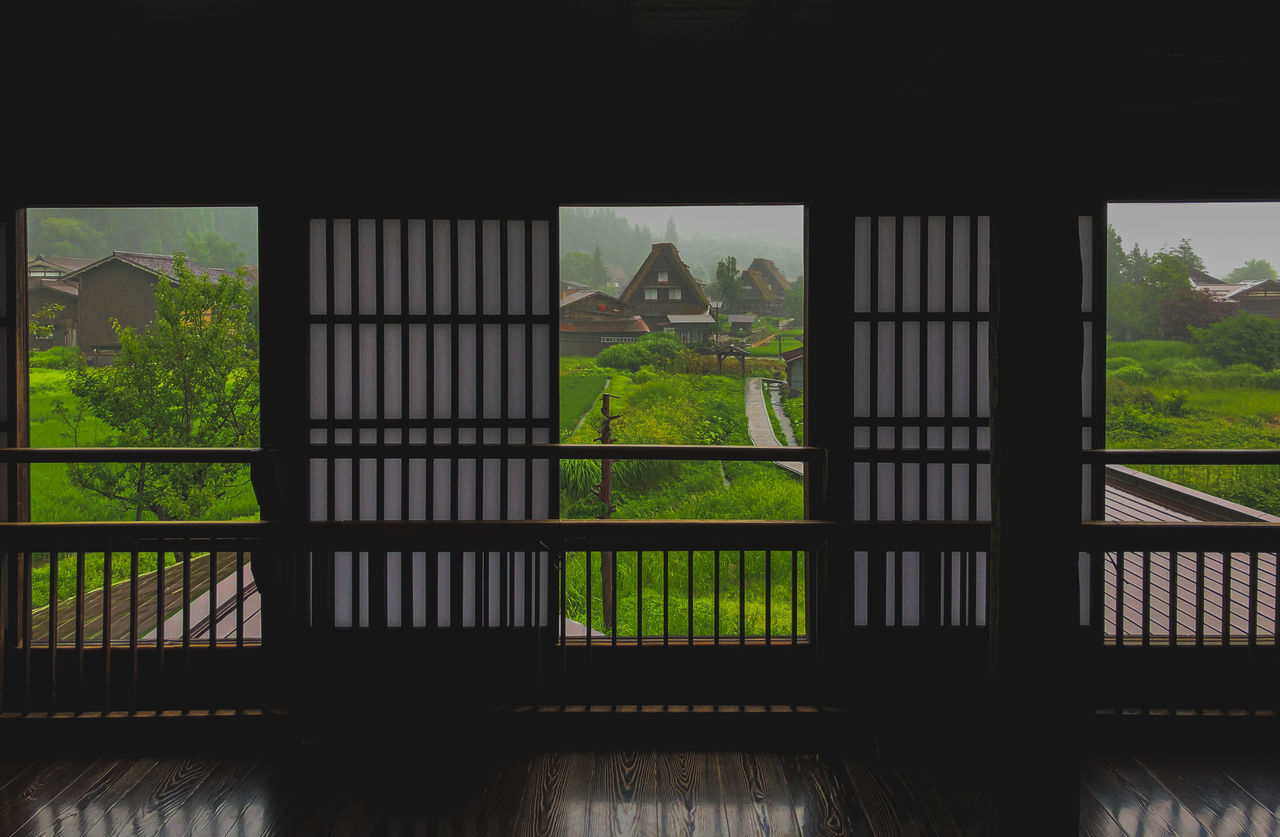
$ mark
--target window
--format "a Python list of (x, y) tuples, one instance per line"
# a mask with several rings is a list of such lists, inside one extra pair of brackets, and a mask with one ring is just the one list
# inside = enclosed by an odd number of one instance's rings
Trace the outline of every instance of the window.
[[(1279, 523), (1280, 507), (1274, 488), (1280, 461), (1272, 452), (1280, 443), (1280, 395), (1269, 382), (1280, 360), (1280, 309), (1269, 296), (1280, 262), (1274, 231), (1280, 222), (1280, 204), (1260, 202), (1212, 203), (1108, 203), (1104, 219), (1083, 232), (1103, 254), (1084, 281), (1083, 445), (1088, 452), (1081, 513), (1088, 520)], [(1244, 549), (1234, 552), (1229, 539), (1212, 544), (1219, 551), (1177, 550), (1178, 543), (1151, 544), (1152, 550), (1100, 551), (1082, 556), (1082, 589), (1095, 571), (1102, 574), (1100, 592), (1082, 594), (1082, 620), (1104, 644), (1275, 644), (1276, 554)]]
[(681, 289), (679, 288), (673, 287), (668, 289), (668, 300), (681, 300)]
[(659, 271), (657, 275), (657, 280), (659, 284), (667, 284), (669, 281), (669, 275), (667, 271)]
[(644, 289), (644, 296), (645, 300), (656, 300), (658, 297), (658, 289), (650, 287)]
[[(250, 450), (259, 447), (257, 280), (257, 209), (250, 207), (28, 208), (28, 280), (63, 269), (56, 282), (24, 281), (28, 314), (28, 448), (244, 448), (244, 456), (195, 453), (181, 462), (162, 449), (141, 461), (118, 461), (68, 452), (27, 466), (27, 517), (32, 521), (257, 520), (260, 511), (249, 477)], [(29, 556), (31, 595), (27, 610), (32, 643), (70, 643), (76, 632), (56, 623), (80, 607), (85, 642), (111, 644), (192, 639), (258, 639), (255, 587), (246, 552), (215, 552), (176, 543), (156, 552), (37, 552)], [(110, 597), (116, 616), (128, 613), (129, 625), (103, 630), (104, 599)], [(152, 328), (160, 305), (176, 312), (165, 328)], [(157, 379), (148, 372), (156, 364), (181, 374)], [(196, 354), (204, 355), (200, 364), (183, 363)]]

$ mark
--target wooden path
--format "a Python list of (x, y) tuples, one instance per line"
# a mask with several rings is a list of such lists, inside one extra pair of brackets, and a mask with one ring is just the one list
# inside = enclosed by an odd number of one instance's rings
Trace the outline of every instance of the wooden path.
[[(745, 383), (744, 398), (750, 438), (755, 446), (781, 447), (781, 443), (775, 437), (767, 413), (768, 407), (765, 402), (760, 377), (747, 377)], [(798, 476), (804, 476), (804, 464), (800, 462), (784, 461), (776, 461), (774, 464)]]
[[(156, 629), (156, 619), (159, 608), (159, 589), (163, 586), (165, 619), (180, 613), (186, 600), (194, 602), (208, 593), (211, 563), (208, 553), (198, 553), (189, 561), (190, 593), (184, 592), (184, 567), (182, 561), (163, 568), (163, 584), (159, 570), (139, 575), (137, 587), (137, 629), (140, 640)], [(131, 638), (131, 609), (133, 592), (131, 580), (127, 579), (112, 584), (109, 604), (111, 644), (128, 643)], [(103, 641), (104, 605), (103, 587), (83, 594), (84, 642), (101, 645)], [(77, 600), (73, 596), (58, 603), (53, 618), (57, 625), (57, 640), (59, 644), (74, 644), (76, 640)], [(51, 615), (47, 605), (33, 612), (32, 639), (35, 644), (49, 644)], [(220, 581), (234, 575), (237, 564), (237, 552), (219, 552), (216, 557), (216, 579)], [(166, 639), (181, 639), (180, 622), (179, 630), (173, 634), (166, 630)], [(250, 556), (246, 553), (242, 555), (247, 566)], [(127, 555), (120, 555), (116, 560), (127, 561)]]

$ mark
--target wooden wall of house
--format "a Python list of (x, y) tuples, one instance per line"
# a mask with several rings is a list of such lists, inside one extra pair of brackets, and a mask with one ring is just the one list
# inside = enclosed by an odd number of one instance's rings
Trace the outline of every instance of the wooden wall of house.
[(41, 350), (55, 346), (71, 346), (78, 345), (76, 338), (76, 324), (78, 305), (78, 297), (39, 286), (28, 288), (28, 314), (37, 312), (43, 307), (52, 303), (63, 307), (52, 324), (53, 330), (51, 337), (40, 339), (32, 339), (31, 348)]
[(155, 277), (139, 268), (120, 262), (111, 261), (81, 275), (79, 299), (79, 345), (88, 353), (97, 345), (115, 344), (119, 342), (111, 323), (113, 318), (124, 325), (140, 331), (153, 320), (155, 309), (154, 289)]

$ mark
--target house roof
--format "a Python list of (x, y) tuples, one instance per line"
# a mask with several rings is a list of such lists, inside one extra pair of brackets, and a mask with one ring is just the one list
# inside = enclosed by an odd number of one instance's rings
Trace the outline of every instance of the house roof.
[(761, 257), (756, 257), (747, 269), (756, 271), (769, 280), (775, 281), (784, 290), (789, 288), (791, 284), (772, 260)]
[[(112, 250), (111, 255), (89, 263), (61, 277), (63, 281), (78, 280), (85, 274), (98, 267), (111, 261), (123, 262), (147, 271), (157, 276), (166, 275), (172, 282), (176, 282), (172, 274), (174, 260), (172, 255), (138, 253)], [(213, 280), (232, 271), (215, 268), (207, 268), (188, 261), (187, 266), (198, 275), (206, 274)]]
[(800, 346), (781, 353), (782, 359), (787, 362), (803, 358), (804, 354), (804, 346)]
[(577, 320), (562, 320), (559, 325), (559, 330), (563, 332), (601, 334), (615, 333), (630, 334), (638, 334), (649, 333), (650, 329), (641, 316), (637, 315), (633, 316)]
[(28, 269), (40, 265), (57, 268), (67, 273), (77, 270), (94, 262), (94, 259), (70, 257), (50, 257), (38, 256), (28, 260)]
[(667, 314), (668, 321), (674, 324), (714, 324), (715, 320), (711, 314), (705, 313), (701, 314)]
[(62, 281), (61, 278), (47, 279), (42, 279), (37, 277), (28, 280), (28, 291), (39, 288), (70, 296), (78, 296), (78, 286), (74, 284)]
[(750, 324), (755, 322), (756, 315), (752, 314), (727, 314), (728, 322), (733, 323), (746, 323)]
[(598, 290), (592, 289), (586, 290), (576, 290), (571, 292), (560, 298), (559, 303), (560, 307), (562, 308), (570, 304), (585, 300), (593, 296), (600, 296), (601, 302), (611, 307), (622, 307), (622, 302), (617, 298)]
[(1280, 280), (1268, 279), (1260, 282), (1231, 286), (1223, 286), (1232, 289), (1222, 295), (1224, 299), (1237, 299), (1257, 293), (1269, 296), (1280, 295)]
[(773, 303), (776, 299), (776, 295), (773, 289), (766, 280), (763, 274), (757, 270), (747, 269), (742, 272), (742, 278), (746, 281), (750, 282), (756, 289), (764, 301)]
[(1221, 285), (1228, 284), (1219, 279), (1214, 277), (1203, 271), (1189, 267), (1189, 280), (1193, 286), (1216, 285)]
[(687, 304), (698, 304), (704, 310), (710, 305), (704, 292), (680, 257), (677, 249), (672, 242), (652, 243), (650, 254), (632, 278), (620, 296), (621, 301), (628, 302), (637, 290), (643, 278), (650, 272), (661, 255), (668, 254), (675, 267), (675, 272), (680, 282), (691, 291), (691, 298), (681, 301)]

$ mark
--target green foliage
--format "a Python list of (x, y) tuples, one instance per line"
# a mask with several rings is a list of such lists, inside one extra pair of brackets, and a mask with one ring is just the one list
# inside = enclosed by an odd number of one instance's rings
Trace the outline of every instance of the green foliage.
[(1275, 268), (1266, 259), (1249, 259), (1240, 267), (1233, 270), (1223, 281), (1233, 284), (1247, 283), (1279, 278), (1280, 276)]
[(68, 370), (76, 367), (81, 362), (82, 354), (77, 347), (55, 346), (42, 351), (32, 351), (29, 356), (29, 367), (36, 368), (63, 370)]
[[(35, 208), (28, 210), (28, 252), (33, 255), (97, 258), (107, 255), (112, 248), (124, 251), (164, 253), (182, 250), (187, 246), (189, 235), (200, 239), (212, 232), (233, 243), (246, 254), (247, 263), (258, 262), (257, 209), (252, 207), (123, 207), (109, 208), (75, 207), (71, 208)], [(202, 263), (188, 252), (194, 262)]]
[(725, 310), (730, 310), (741, 296), (741, 281), (736, 259), (732, 256), (728, 256), (717, 263), (715, 274), (715, 285), (718, 297), (723, 301)]
[(804, 399), (803, 393), (793, 398), (784, 398), (783, 403), (784, 411), (791, 423), (797, 444), (804, 445)]
[(29, 315), (28, 326), (28, 332), (32, 341), (53, 338), (54, 325), (57, 321), (59, 312), (63, 311), (66, 306), (50, 302)]
[(603, 389), (608, 377), (602, 373), (591, 375), (563, 376), (559, 379), (560, 431), (563, 438), (576, 427), (583, 414), (592, 408)]
[(560, 276), (561, 280), (575, 281), (596, 289), (603, 289), (610, 278), (605, 271), (603, 262), (599, 260), (600, 248), (596, 247), (596, 256), (581, 250), (569, 251), (562, 256), (560, 266)]
[(1202, 352), (1224, 367), (1238, 363), (1250, 363), (1267, 370), (1275, 369), (1280, 363), (1280, 322), (1249, 313), (1241, 313), (1203, 329), (1192, 329), (1193, 338)]
[(1114, 378), (1128, 384), (1140, 384), (1149, 382), (1151, 377), (1141, 366), (1135, 365), (1129, 365), (1117, 369), (1108, 373), (1108, 378)]
[(792, 318), (798, 323), (804, 323), (804, 277), (800, 276), (793, 280), (785, 295), (785, 309), (787, 316)]
[[(122, 348), (114, 366), (101, 368), (79, 367), (70, 373), (70, 390), (87, 412), (113, 429), (105, 444), (113, 446), (219, 447), (253, 446), (259, 443), (258, 335), (249, 323), (243, 271), (221, 276), (216, 283), (192, 273), (180, 251), (174, 258), (175, 287), (164, 281), (155, 284), (156, 310), (154, 320), (141, 335), (126, 327), (115, 325)], [(134, 509), (140, 519), (146, 510), (162, 520), (197, 519), (243, 484), (244, 467), (219, 463), (78, 463), (67, 467), (72, 484)]]
[(611, 368), (635, 372), (648, 364), (658, 370), (666, 371), (676, 369), (684, 370), (689, 364), (688, 351), (676, 335), (665, 333), (652, 333), (643, 335), (636, 342), (615, 344), (601, 351), (597, 358), (598, 365)]
[(224, 238), (216, 232), (211, 231), (200, 235), (188, 231), (184, 244), (184, 251), (191, 262), (208, 268), (216, 268), (230, 270), (250, 264), (248, 254), (235, 243)]

